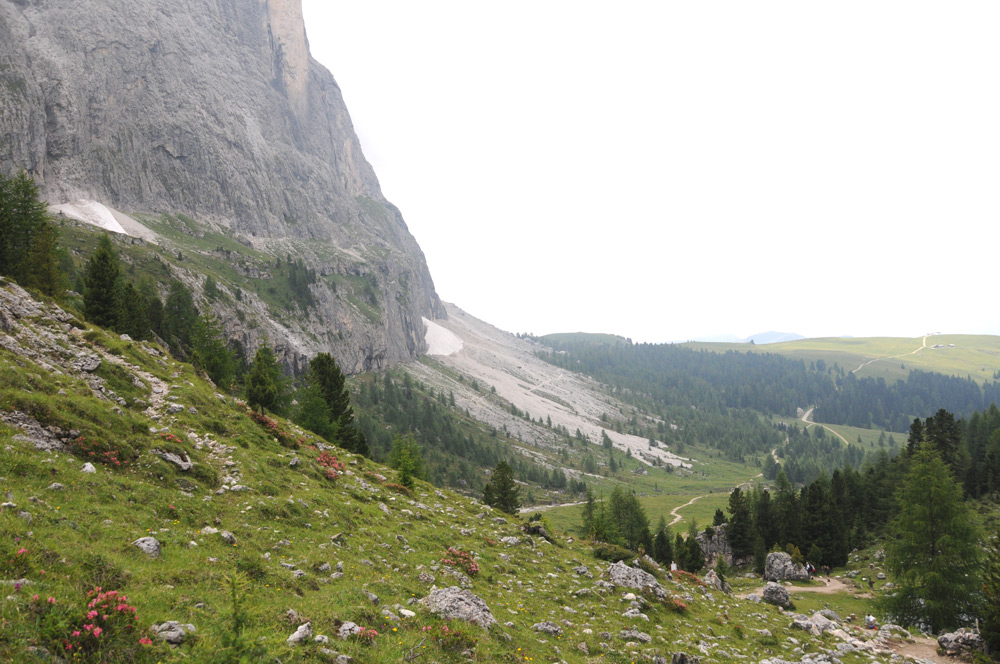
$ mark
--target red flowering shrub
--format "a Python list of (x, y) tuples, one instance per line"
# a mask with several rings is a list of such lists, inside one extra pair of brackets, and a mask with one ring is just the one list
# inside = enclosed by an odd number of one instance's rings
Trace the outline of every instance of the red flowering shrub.
[(283, 446), (291, 448), (295, 448), (299, 446), (299, 441), (286, 432), (273, 420), (264, 415), (252, 410), (247, 411), (248, 416), (263, 428), (270, 435), (277, 439), (279, 443)]
[(103, 441), (96, 438), (90, 438), (82, 435), (67, 444), (69, 451), (84, 460), (101, 463), (110, 467), (121, 467), (126, 466), (138, 457), (131, 448), (121, 446), (119, 442), (113, 442)]
[(136, 607), (129, 604), (127, 596), (117, 591), (104, 591), (99, 586), (87, 593), (88, 601), (85, 614), (72, 628), (68, 637), (63, 640), (64, 654), (74, 661), (90, 661), (101, 662), (122, 659), (133, 660), (135, 651), (142, 647), (152, 644), (151, 640), (141, 635), (136, 614)]
[(447, 555), (441, 559), (442, 564), (458, 567), (464, 570), (468, 576), (473, 577), (478, 573), (479, 567), (473, 558), (471, 553), (460, 550), (449, 546)]
[(323, 451), (316, 459), (317, 463), (325, 469), (324, 473), (327, 479), (336, 480), (343, 472), (345, 468), (345, 464), (327, 451)]

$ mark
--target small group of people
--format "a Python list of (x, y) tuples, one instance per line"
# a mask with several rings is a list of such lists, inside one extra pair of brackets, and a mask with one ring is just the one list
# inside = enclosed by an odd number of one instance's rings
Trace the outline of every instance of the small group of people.
[(878, 624), (876, 618), (870, 613), (865, 616), (865, 628), (874, 630), (878, 629)]

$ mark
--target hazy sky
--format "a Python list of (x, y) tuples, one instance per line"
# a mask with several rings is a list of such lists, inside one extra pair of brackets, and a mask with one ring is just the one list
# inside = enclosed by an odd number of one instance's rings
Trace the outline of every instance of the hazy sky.
[(1000, 307), (996, 305), (1000, 241), (1000, 2), (648, 2), (302, 0), (312, 52), (337, 78), (365, 151), (389, 200), (397, 205), (423, 249), (440, 297), (503, 329), (516, 332), (592, 331), (618, 333), (638, 341), (668, 341), (729, 333), (744, 336), (772, 329), (814, 336), (916, 336), (929, 331), (1000, 334)]

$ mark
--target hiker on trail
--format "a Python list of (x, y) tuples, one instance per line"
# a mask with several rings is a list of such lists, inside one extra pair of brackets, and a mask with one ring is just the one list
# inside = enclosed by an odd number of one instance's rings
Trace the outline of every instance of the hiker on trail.
[(877, 627), (877, 619), (870, 613), (866, 615), (865, 624), (866, 628), (875, 630)]
[(816, 569), (811, 563), (807, 561), (805, 567), (810, 579), (811, 579), (816, 570)]
[(828, 582), (829, 580), (830, 582), (830, 567), (827, 565), (823, 565), (821, 569), (822, 573), (826, 576)]
[(867, 581), (868, 583), (869, 591), (873, 591), (874, 583), (873, 579), (872, 577), (868, 577)]

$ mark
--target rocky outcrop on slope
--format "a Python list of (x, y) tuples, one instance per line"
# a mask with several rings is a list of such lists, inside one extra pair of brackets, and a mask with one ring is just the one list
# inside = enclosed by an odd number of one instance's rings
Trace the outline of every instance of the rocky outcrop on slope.
[(183, 213), (279, 257), (292, 252), (321, 274), (357, 275), (372, 281), (378, 316), (346, 305), (344, 295), (320, 291), (317, 327), (333, 330), (333, 339), (312, 340), (305, 330), (288, 345), (303, 355), (331, 349), (348, 370), (372, 369), (415, 356), (424, 349), (422, 318), (444, 317), (422, 253), (397, 210), (383, 198), (374, 172), (364, 157), (337, 84), (330, 73), (310, 57), (299, 0), (208, 0), (179, 6), (171, 0), (50, 2), (0, 0), (0, 172), (26, 168), (38, 181), (51, 204), (93, 199), (130, 213)]
[(764, 579), (770, 581), (799, 580), (809, 580), (809, 574), (803, 565), (794, 563), (790, 555), (783, 552), (773, 552), (768, 554), (765, 563)]

